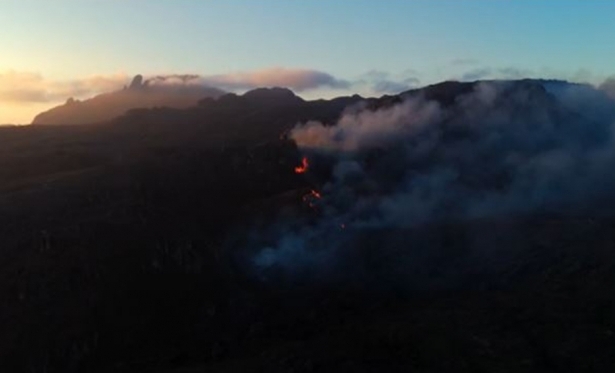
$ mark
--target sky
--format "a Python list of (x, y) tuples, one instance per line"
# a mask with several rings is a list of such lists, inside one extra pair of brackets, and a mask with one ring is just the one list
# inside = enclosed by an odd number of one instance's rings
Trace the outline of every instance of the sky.
[(494, 78), (544, 77), (598, 83), (615, 73), (615, 1), (560, 0), (556, 2), (529, 0), (417, 0), (407, 1), (385, 0), (322, 0), (300, 1), (274, 0), (150, 0), (1, 0), (0, 9), (0, 123), (29, 123), (36, 113), (63, 102), (69, 97), (86, 98), (102, 92), (119, 89), (138, 73), (147, 76), (182, 74), (198, 75), (202, 84), (216, 84), (226, 90), (244, 90), (260, 85), (286, 85), (305, 98), (326, 97), (357, 92), (366, 95), (381, 95), (449, 79), (468, 80)]

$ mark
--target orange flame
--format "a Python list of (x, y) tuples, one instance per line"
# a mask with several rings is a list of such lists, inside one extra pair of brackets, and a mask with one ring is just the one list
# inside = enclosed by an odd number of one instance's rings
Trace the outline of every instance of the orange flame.
[(300, 174), (306, 173), (309, 167), (309, 163), (307, 157), (303, 157), (301, 166), (298, 166), (294, 168), (295, 173)]

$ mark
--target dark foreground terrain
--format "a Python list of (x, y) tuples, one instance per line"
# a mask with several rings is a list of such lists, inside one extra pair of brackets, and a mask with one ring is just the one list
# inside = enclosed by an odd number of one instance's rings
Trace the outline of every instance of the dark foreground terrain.
[[(445, 286), (407, 287), (387, 275), (386, 261), (373, 254), (358, 255), (349, 266), (374, 267), (372, 274), (335, 281), (305, 281), (274, 274), (259, 282), (238, 256), (234, 242), (256, 222), (270, 219), (284, 208), (292, 215), (315, 214), (301, 199), (321, 179), (293, 172), (302, 157), (294, 142), (279, 136), (297, 123), (311, 118), (333, 123), (354, 97), (333, 103), (273, 105), (230, 102), (186, 111), (159, 109), (133, 112), (113, 123), (85, 126), (36, 126), (0, 129), (0, 365), (2, 372), (331, 372), (383, 371), (396, 372), (558, 372), (565, 371), (606, 372), (615, 369), (615, 217), (603, 214), (504, 216), (385, 233), (406, 237), (408, 244), (423, 237), (437, 241), (442, 253), (423, 278), (438, 279), (457, 264), (446, 255), (474, 239), (473, 232), (489, 232), (488, 245), (519, 247), (501, 268)], [(447, 87), (442, 97), (437, 90), (427, 92), (445, 103), (453, 87)], [(391, 105), (397, 98), (386, 98), (372, 105)], [(197, 110), (211, 110), (204, 121)]]

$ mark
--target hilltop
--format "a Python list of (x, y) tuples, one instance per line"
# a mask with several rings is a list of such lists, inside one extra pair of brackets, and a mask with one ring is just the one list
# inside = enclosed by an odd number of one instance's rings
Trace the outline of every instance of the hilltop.
[(208, 97), (218, 97), (225, 92), (216, 88), (199, 85), (181, 84), (166, 84), (155, 79), (146, 80), (140, 75), (136, 75), (130, 85), (121, 90), (102, 94), (82, 101), (69, 98), (66, 103), (39, 114), (35, 117), (32, 123), (36, 125), (47, 124), (87, 124), (107, 122), (131, 109), (158, 107), (184, 108), (196, 105), (199, 100)]

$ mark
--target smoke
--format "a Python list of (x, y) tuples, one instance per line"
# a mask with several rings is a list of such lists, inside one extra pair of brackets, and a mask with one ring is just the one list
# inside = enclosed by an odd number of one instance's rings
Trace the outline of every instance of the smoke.
[(613, 131), (615, 104), (605, 93), (590, 86), (552, 81), (525, 80), (472, 83), (471, 93), (456, 96), (453, 104), (444, 106), (436, 97), (429, 101), (423, 96), (406, 96), (402, 103), (374, 110), (351, 109), (332, 127), (313, 121), (297, 126), (291, 133), (299, 148), (313, 160), (329, 163), (331, 171), (321, 190), (322, 198), (314, 203), (319, 215), (315, 220), (280, 221), (260, 233), (260, 238), (269, 241), (254, 256), (253, 263), (258, 273), (271, 273), (274, 269), (287, 275), (314, 278), (350, 278), (397, 277), (414, 283), (434, 280), (433, 270), (448, 273), (437, 278), (441, 281), (472, 272), (495, 270), (494, 262), (504, 262), (522, 246), (515, 237), (521, 232), (507, 229), (497, 232), (486, 232), (475, 223), (524, 216), (613, 214), (615, 153)]
[(327, 127), (319, 122), (312, 121), (291, 131), (291, 136), (300, 148), (319, 151), (340, 151), (347, 152), (387, 145), (399, 136), (409, 136), (420, 131), (421, 127), (437, 119), (440, 115), (440, 111), (436, 103), (409, 100), (402, 104), (386, 110), (374, 111), (361, 111), (344, 115), (336, 126)]

